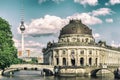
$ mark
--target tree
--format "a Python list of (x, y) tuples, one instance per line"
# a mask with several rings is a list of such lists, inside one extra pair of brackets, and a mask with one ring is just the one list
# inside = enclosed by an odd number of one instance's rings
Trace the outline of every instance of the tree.
[(32, 58), (32, 63), (38, 63), (38, 62), (37, 58)]
[(10, 66), (12, 64), (20, 62), (19, 61), (17, 57), (17, 50), (14, 45), (14, 43), (12, 39), (13, 36), (11, 31), (11, 27), (8, 22), (0, 17), (0, 69), (3, 69)]

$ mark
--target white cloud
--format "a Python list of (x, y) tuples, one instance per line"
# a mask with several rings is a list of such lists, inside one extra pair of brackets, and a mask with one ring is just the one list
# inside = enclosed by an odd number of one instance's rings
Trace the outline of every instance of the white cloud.
[[(25, 46), (25, 50), (31, 50), (29, 51), (33, 52), (37, 54), (32, 54), (34, 57), (34, 55), (42, 53), (42, 48), (45, 47), (45, 44), (39, 42), (29, 41), (25, 41), (25, 45), (23, 46)], [(21, 49), (21, 41), (13, 38), (13, 40), (15, 44), (15, 46), (18, 50), (19, 52)]]
[(113, 19), (109, 18), (105, 20), (105, 21), (109, 23), (113, 23)]
[(100, 38), (100, 34), (98, 33), (96, 33), (92, 35), (94, 36), (92, 37), (96, 38)]
[(80, 20), (81, 19), (84, 24), (89, 25), (93, 25), (102, 23), (102, 20), (96, 17), (92, 16), (88, 13), (82, 13), (80, 14), (75, 14), (71, 16), (68, 16), (68, 17), (64, 19), (60, 18), (61, 17), (47, 15), (43, 18), (36, 19), (32, 20), (30, 24), (28, 24), (29, 27), (27, 29), (25, 33), (28, 35), (33, 36), (34, 35), (38, 35), (36, 36), (41, 35), (46, 35), (44, 34), (49, 35), (58, 33), (61, 29), (63, 27), (70, 22), (69, 21), (69, 20), (74, 19), (79, 19)]
[[(111, 14), (112, 10), (111, 12), (111, 9), (107, 8), (101, 8), (96, 10), (95, 10), (91, 12), (85, 13), (77, 13), (62, 19), (63, 18), (61, 18), (57, 16), (46, 15), (42, 18), (34, 19), (28, 24), (25, 24), (26, 30), (25, 29), (25, 34), (27, 34), (27, 36), (31, 36), (35, 37), (40, 36), (48, 36), (58, 33), (61, 29), (63, 27), (69, 23), (69, 20), (73, 19), (82, 20), (83, 23), (87, 25), (91, 25), (100, 24), (102, 23), (102, 20), (96, 16), (102, 15), (100, 16), (103, 16)], [(18, 27), (18, 31), (20, 34), (20, 31)], [(109, 22), (110, 22), (110, 20), (106, 20)], [(112, 23), (112, 20), (111, 21)]]
[(102, 20), (96, 17), (92, 16), (88, 13), (83, 13), (79, 14), (75, 14), (66, 18), (71, 19), (79, 19), (80, 20), (81, 19), (84, 24), (89, 25), (101, 24), (102, 22)]
[(45, 45), (41, 43), (32, 41), (28, 41), (25, 45), (26, 49), (28, 47), (34, 47), (37, 48), (35, 47), (39, 48), (37, 47), (41, 48), (45, 47)]
[(120, 4), (120, 0), (110, 0), (109, 2), (111, 5)]
[(98, 4), (98, 0), (74, 0), (74, 2), (79, 3), (85, 6), (87, 4), (93, 6), (94, 6)]
[(89, 14), (92, 14), (94, 16), (98, 16), (103, 15), (101, 16), (110, 15), (113, 11), (111, 9), (107, 8), (99, 8), (101, 9), (94, 10)]
[(118, 43), (115, 43), (115, 41), (112, 41), (111, 46), (116, 47), (120, 47), (120, 43), (116, 44)]
[[(95, 10), (91, 12), (85, 13), (77, 13), (67, 17), (63, 19), (57, 16), (46, 15), (42, 18), (34, 19), (28, 24), (25, 24), (26, 30), (25, 29), (25, 34), (27, 34), (27, 36), (33, 36), (33, 37), (37, 36), (35, 37), (40, 36), (48, 36), (58, 33), (61, 29), (63, 27), (69, 23), (69, 20), (73, 19), (82, 20), (83, 23), (87, 25), (91, 25), (100, 24), (102, 23), (102, 20), (96, 16), (101, 16), (99, 15), (103, 16), (111, 14), (112, 10), (111, 12), (111, 9), (107, 8), (101, 8), (96, 10)], [(108, 22), (112, 22), (112, 20), (108, 19), (110, 20), (105, 20)], [(18, 31), (20, 34), (20, 31), (18, 27)]]
[(59, 18), (61, 17), (47, 15), (43, 18), (35, 19), (31, 21), (31, 23), (27, 26), (29, 26), (26, 31), (26, 33), (30, 35), (37, 34), (46, 34), (57, 33), (61, 28), (62, 27), (68, 23), (68, 21), (64, 19)]

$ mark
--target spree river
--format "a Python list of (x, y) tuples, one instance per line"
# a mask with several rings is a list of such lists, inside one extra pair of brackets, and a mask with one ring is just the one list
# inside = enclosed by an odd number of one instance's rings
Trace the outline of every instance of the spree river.
[(15, 72), (14, 76), (8, 77), (2, 77), (4, 76), (0, 77), (0, 80), (116, 80), (114, 78), (110, 76), (104, 77), (93, 78), (89, 77), (61, 77), (47, 76), (42, 76), (41, 77), (40, 72), (34, 71), (23, 71), (25, 70), (21, 71)]

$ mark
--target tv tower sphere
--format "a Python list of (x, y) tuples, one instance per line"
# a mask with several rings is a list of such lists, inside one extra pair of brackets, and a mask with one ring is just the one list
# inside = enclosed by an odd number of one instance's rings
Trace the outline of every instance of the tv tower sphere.
[(21, 21), (20, 29), (22, 33), (23, 32), (25, 31), (24, 21)]

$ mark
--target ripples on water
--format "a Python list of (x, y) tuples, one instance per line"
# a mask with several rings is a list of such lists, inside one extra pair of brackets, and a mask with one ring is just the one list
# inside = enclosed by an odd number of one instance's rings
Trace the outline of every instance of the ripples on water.
[(42, 73), (39, 71), (18, 71), (20, 72), (15, 72), (14, 77), (4, 77), (0, 78), (0, 80), (117, 80), (110, 77), (100, 77), (96, 78), (84, 77), (68, 77), (70, 78), (66, 77), (59, 77), (49, 76), (47, 77), (39, 75)]

